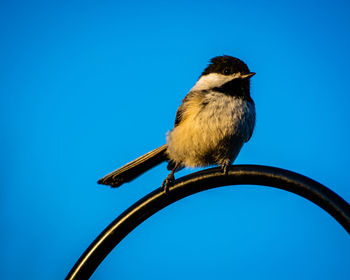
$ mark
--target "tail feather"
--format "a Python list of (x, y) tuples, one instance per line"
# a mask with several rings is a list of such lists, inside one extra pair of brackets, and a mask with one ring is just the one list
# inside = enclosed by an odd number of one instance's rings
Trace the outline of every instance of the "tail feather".
[(166, 152), (167, 146), (166, 144), (154, 150), (149, 152), (142, 156), (128, 163), (122, 167), (108, 174), (104, 177), (98, 180), (99, 184), (109, 185), (112, 187), (119, 187), (124, 183), (129, 182), (148, 170), (154, 167), (167, 159)]

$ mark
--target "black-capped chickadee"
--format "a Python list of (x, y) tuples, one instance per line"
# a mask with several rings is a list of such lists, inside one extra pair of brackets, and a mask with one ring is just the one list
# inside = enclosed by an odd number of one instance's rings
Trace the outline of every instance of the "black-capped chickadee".
[(184, 99), (177, 111), (174, 128), (167, 135), (167, 143), (160, 147), (134, 160), (100, 179), (97, 183), (117, 187), (132, 180), (143, 173), (164, 161), (168, 161), (168, 169), (172, 171), (162, 185), (166, 190), (169, 183), (174, 180), (174, 172), (186, 167), (203, 167), (211, 165), (219, 165), (225, 173), (236, 158), (244, 143), (251, 139), (255, 123), (255, 106), (250, 94), (250, 79), (255, 73), (250, 71), (247, 65), (238, 58), (225, 55), (213, 58), (196, 83)]

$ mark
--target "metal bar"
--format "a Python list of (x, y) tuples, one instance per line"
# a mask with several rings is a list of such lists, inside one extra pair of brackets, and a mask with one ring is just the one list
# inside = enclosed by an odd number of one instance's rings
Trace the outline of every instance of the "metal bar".
[(135, 228), (148, 218), (165, 207), (183, 198), (202, 191), (218, 187), (230, 185), (254, 185), (267, 186), (282, 189), (296, 194), (305, 198), (314, 203), (323, 209), (336, 219), (350, 235), (350, 205), (338, 195), (323, 185), (311, 179), (299, 174), (290, 171), (272, 167), (253, 165), (235, 165), (230, 167), (228, 174), (223, 174), (220, 168), (214, 168), (208, 169), (185, 176), (175, 181), (174, 185), (170, 186), (168, 193), (164, 193), (160, 187), (141, 199), (125, 211), (108, 226), (94, 241), (87, 249), (79, 259), (65, 279), (89, 279), (100, 264), (116, 245)]

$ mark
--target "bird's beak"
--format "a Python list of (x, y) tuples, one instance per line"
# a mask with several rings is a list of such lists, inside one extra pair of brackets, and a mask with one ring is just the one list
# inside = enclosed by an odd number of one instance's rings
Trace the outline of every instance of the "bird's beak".
[(249, 79), (257, 73), (254, 72), (249, 72), (251, 73), (241, 75), (241, 77), (239, 78), (244, 79)]

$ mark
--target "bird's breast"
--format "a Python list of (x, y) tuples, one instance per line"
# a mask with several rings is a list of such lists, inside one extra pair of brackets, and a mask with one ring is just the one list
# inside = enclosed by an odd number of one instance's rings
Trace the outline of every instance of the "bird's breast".
[(230, 158), (236, 156), (244, 142), (248, 140), (254, 127), (255, 117), (255, 111), (254, 104), (243, 99), (225, 95), (217, 92), (209, 92), (201, 98), (197, 97), (189, 100), (184, 113), (185, 119), (169, 133), (167, 138), (169, 158), (177, 162), (182, 162), (187, 166), (195, 167), (198, 166), (204, 166), (218, 163), (217, 156), (221, 157), (226, 156)]

